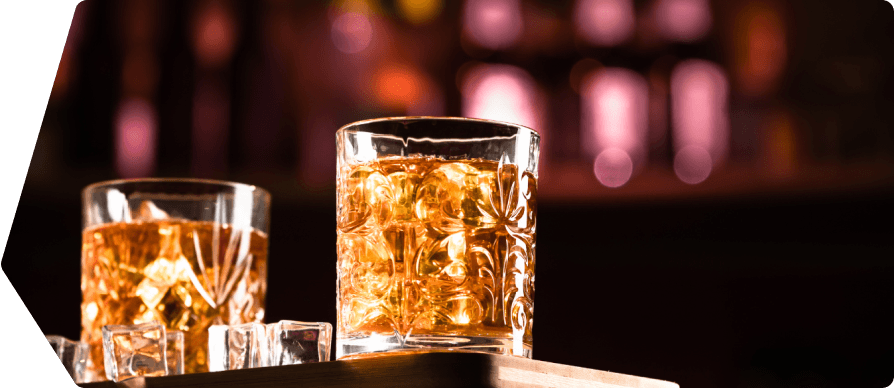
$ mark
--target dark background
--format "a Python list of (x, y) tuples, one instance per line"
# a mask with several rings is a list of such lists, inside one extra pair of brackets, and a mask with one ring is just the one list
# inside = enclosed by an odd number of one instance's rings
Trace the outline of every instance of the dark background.
[[(530, 22), (514, 46), (495, 50), (479, 47), (461, 33), (463, 2), (443, 2), (435, 15), (415, 25), (401, 10), (400, 1), (335, 2), (89, 1), (79, 4), (3, 258), (3, 269), (44, 333), (79, 338), (80, 189), (95, 181), (136, 176), (217, 178), (259, 185), (273, 194), (266, 321), (285, 319), (335, 322), (335, 129), (357, 119), (414, 113), (463, 115), (459, 80), (466, 63), (509, 63), (530, 73), (547, 103), (541, 105), (543, 145), (538, 223), (535, 359), (674, 381), (684, 387), (886, 387), (894, 378), (894, 284), (892, 205), (894, 201), (894, 49), (894, 10), (883, 1), (710, 1), (713, 24), (707, 35), (688, 42), (645, 39), (655, 32), (642, 22), (631, 41), (612, 47), (593, 47), (578, 39), (570, 26), (575, 2), (520, 1), (523, 17)], [(667, 80), (664, 69), (691, 57), (717, 62), (730, 75), (730, 148), (728, 160), (699, 185), (683, 184), (674, 175), (671, 136), (649, 145), (647, 166), (620, 189), (603, 188), (590, 171), (593, 162), (580, 149), (579, 101), (572, 69), (588, 57), (601, 66), (622, 67)], [(738, 21), (755, 8), (777, 17), (782, 33), (768, 38), (785, 42), (783, 68), (758, 91), (736, 80), (749, 79), (736, 58), (749, 25)], [(153, 108), (157, 138), (154, 163), (135, 173), (116, 162), (116, 117), (125, 101), (143, 101)], [(334, 15), (348, 11), (364, 13), (372, 20), (373, 44), (358, 54), (338, 52), (330, 36)], [(378, 67), (400, 62), (418, 94), (397, 94), (396, 102), (368, 87)], [(210, 13), (218, 41), (204, 47), (195, 32)], [(654, 1), (633, 1), (639, 21)], [(418, 109), (407, 96), (436, 102)]]

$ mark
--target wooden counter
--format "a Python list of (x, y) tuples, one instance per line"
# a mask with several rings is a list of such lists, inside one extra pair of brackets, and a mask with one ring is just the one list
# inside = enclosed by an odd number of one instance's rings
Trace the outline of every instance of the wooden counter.
[(608, 388), (624, 387), (637, 388), (678, 388), (678, 384), (658, 380), (513, 357), (471, 353), (428, 353), (424, 354), (399, 355), (353, 360), (184, 375), (147, 378), (136, 378), (117, 383), (108, 382), (83, 384), (83, 388), (143, 387), (147, 388), (214, 387), (227, 388), (336, 387), (473, 387), (528, 388), (551, 387), (575, 388), (579, 387)]

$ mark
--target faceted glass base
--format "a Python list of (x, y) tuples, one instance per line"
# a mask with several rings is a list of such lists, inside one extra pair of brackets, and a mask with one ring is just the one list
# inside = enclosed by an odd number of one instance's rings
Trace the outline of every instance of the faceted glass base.
[(373, 335), (363, 337), (341, 338), (337, 339), (336, 350), (336, 359), (355, 359), (396, 354), (453, 351), (462, 352), (475, 352), (532, 358), (532, 346), (519, 341), (514, 341), (510, 338), (502, 338), (458, 336), (410, 335), (403, 342), (398, 335), (389, 336)]

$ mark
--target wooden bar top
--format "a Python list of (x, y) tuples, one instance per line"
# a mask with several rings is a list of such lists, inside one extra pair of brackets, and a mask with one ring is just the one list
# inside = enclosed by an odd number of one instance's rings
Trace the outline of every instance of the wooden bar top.
[(217, 372), (146, 378), (134, 378), (117, 383), (109, 382), (82, 384), (82, 388), (185, 388), (190, 387), (251, 388), (316, 387), (483, 387), (516, 388), (566, 387), (571, 388), (679, 388), (678, 384), (653, 379), (513, 357), (474, 353), (449, 353), (445, 352), (387, 356), (350, 360)]

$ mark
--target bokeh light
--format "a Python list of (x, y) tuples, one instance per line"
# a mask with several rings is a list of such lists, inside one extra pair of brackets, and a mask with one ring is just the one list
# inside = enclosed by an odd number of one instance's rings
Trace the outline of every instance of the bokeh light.
[(630, 70), (619, 68), (604, 68), (592, 72), (583, 83), (581, 98), (582, 147), (585, 154), (595, 158), (594, 172), (601, 183), (609, 187), (619, 187), (629, 180), (635, 168), (641, 167), (644, 163), (647, 138), (648, 120), (648, 86), (644, 77)]
[(702, 182), (707, 179), (711, 172), (713, 167), (713, 162), (710, 153), (702, 147), (697, 145), (691, 145), (683, 148), (676, 152), (674, 159), (674, 170), (679, 179), (688, 184), (697, 184)]
[(687, 183), (694, 184), (703, 181), (718, 164), (723, 162), (728, 151), (729, 133), (728, 97), (729, 91), (727, 77), (719, 65), (705, 60), (687, 60), (677, 65), (671, 75), (671, 93), (673, 140), (675, 154), (675, 170), (679, 178)]
[(798, 169), (799, 159), (799, 153), (796, 118), (784, 108), (778, 111), (770, 114), (765, 118), (760, 130), (764, 137), (762, 147), (764, 151), (764, 167), (771, 177), (784, 179), (792, 177)]
[(330, 5), (327, 11), (328, 20), (333, 21), (344, 13), (357, 13), (365, 15), (368, 15), (373, 12), (380, 12), (377, 2), (372, 2), (365, 0), (333, 0)]
[(197, 61), (204, 66), (213, 67), (220, 66), (231, 58), (235, 47), (236, 31), (236, 25), (232, 11), (219, 2), (209, 2), (199, 10), (193, 28), (193, 45)]
[(579, 36), (589, 43), (598, 46), (613, 46), (623, 43), (632, 37), (635, 27), (635, 20), (633, 4), (631, 0), (578, 0), (574, 10), (574, 19), (576, 30)]
[(407, 64), (395, 63), (387, 63), (379, 68), (373, 75), (374, 95), (376, 101), (388, 109), (397, 110), (405, 110), (421, 99), (429, 82), (425, 79), (425, 75), (415, 68)]
[(673, 41), (692, 42), (702, 39), (709, 33), (712, 25), (712, 19), (710, 7), (707, 0), (657, 0), (652, 9), (655, 22), (664, 39)]
[(522, 33), (523, 23), (519, 0), (466, 0), (463, 15), (463, 31), (466, 37), (480, 47), (495, 50), (510, 48), (518, 41)]
[(372, 26), (369, 19), (365, 14), (353, 12), (348, 12), (340, 15), (333, 22), (331, 31), (331, 35), (333, 43), (339, 51), (348, 54), (358, 53), (366, 49), (369, 45), (372, 39)]
[(779, 11), (772, 4), (760, 1), (748, 3), (742, 12), (737, 13), (734, 46), (735, 64), (734, 68), (735, 72), (737, 89), (748, 96), (757, 97), (765, 95), (773, 90), (784, 70), (787, 59), (787, 50), (785, 26)]
[(618, 148), (608, 148), (599, 153), (594, 162), (594, 173), (600, 183), (607, 187), (615, 188), (625, 185), (630, 179), (633, 172), (633, 161), (627, 152)]
[(118, 175), (123, 178), (134, 178), (151, 176), (154, 171), (156, 162), (157, 118), (153, 107), (148, 101), (138, 98), (125, 99), (119, 106), (115, 122), (115, 165)]
[(527, 72), (520, 68), (509, 65), (491, 65), (481, 64), (464, 72), (461, 82), (461, 91), (463, 96), (462, 116), (502, 121), (523, 125), (535, 129), (541, 129), (540, 119), (544, 108), (537, 104), (537, 90), (535, 81)]
[(413, 24), (424, 24), (436, 18), (440, 13), (443, 7), (443, 0), (396, 0), (396, 6), (398, 11), (402, 16), (406, 20)]

